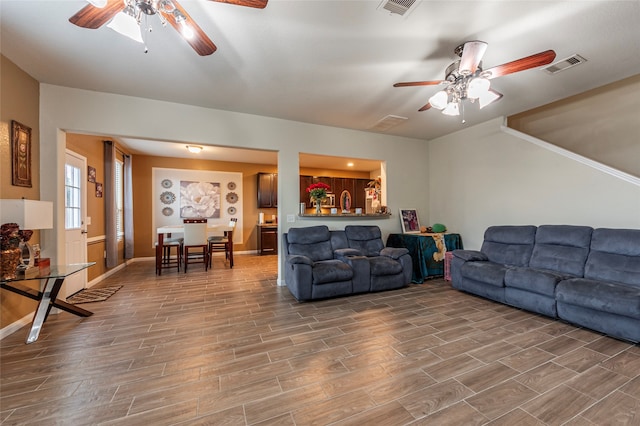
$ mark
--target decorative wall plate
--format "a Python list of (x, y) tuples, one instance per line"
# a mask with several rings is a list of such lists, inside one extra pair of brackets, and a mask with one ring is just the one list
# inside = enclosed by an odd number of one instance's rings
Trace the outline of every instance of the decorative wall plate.
[(232, 215), (236, 214), (237, 211), (235, 207), (231, 206), (227, 209), (228, 214)]
[(162, 209), (162, 214), (165, 216), (169, 216), (173, 215), (173, 209), (170, 207), (166, 207)]
[(167, 204), (171, 204), (175, 202), (176, 198), (175, 194), (173, 192), (165, 191), (160, 195), (160, 199), (162, 203)]
[(163, 179), (161, 183), (162, 187), (166, 189), (171, 188), (173, 184), (171, 180), (167, 179)]
[(230, 190), (234, 190), (236, 187), (236, 183), (234, 182), (229, 182), (227, 185), (228, 189)]
[(238, 201), (238, 196), (235, 192), (231, 192), (226, 195), (226, 199), (229, 203), (234, 204)]

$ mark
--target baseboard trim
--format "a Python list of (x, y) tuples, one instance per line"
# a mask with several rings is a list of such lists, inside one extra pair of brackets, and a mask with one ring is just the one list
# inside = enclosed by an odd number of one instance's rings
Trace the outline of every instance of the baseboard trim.
[[(14, 322), (1, 329), (0, 330), (0, 340), (1, 340), (10, 335), (16, 332), (21, 328), (31, 323), (35, 311)], [(26, 334), (25, 337), (26, 340)]]

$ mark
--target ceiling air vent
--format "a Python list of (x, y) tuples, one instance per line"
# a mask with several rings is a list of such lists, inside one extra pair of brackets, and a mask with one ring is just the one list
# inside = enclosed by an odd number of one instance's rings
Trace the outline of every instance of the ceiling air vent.
[(377, 9), (381, 11), (384, 11), (402, 16), (407, 15), (410, 10), (418, 3), (418, 0), (383, 0), (380, 4)]
[(392, 115), (388, 115), (383, 118), (370, 128), (370, 130), (379, 132), (383, 132), (403, 122), (409, 118), (405, 117)]
[(587, 61), (587, 60), (579, 55), (575, 54), (574, 55), (550, 65), (547, 67), (542, 69), (550, 74), (554, 74), (559, 72), (570, 68), (583, 63)]

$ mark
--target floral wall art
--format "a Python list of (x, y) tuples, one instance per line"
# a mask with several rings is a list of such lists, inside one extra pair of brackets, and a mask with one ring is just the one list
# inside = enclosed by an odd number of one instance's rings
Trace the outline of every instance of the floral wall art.
[(220, 183), (192, 181), (180, 181), (180, 218), (220, 218)]
[(182, 224), (184, 219), (191, 218), (206, 218), (209, 224), (216, 225), (227, 225), (232, 218), (237, 219), (237, 225), (234, 234), (234, 242), (243, 242), (242, 230), (243, 206), (242, 173), (202, 170), (195, 170), (160, 168), (152, 168), (152, 223), (154, 239), (158, 227)]

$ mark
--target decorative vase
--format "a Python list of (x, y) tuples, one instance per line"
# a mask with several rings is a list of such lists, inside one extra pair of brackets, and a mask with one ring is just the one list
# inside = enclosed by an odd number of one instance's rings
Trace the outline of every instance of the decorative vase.
[(16, 279), (16, 272), (17, 268), (20, 263), (22, 254), (22, 250), (19, 248), (13, 248), (0, 251), (0, 276), (3, 280)]
[(316, 200), (315, 203), (315, 211), (316, 215), (320, 215), (321, 213), (321, 200)]

